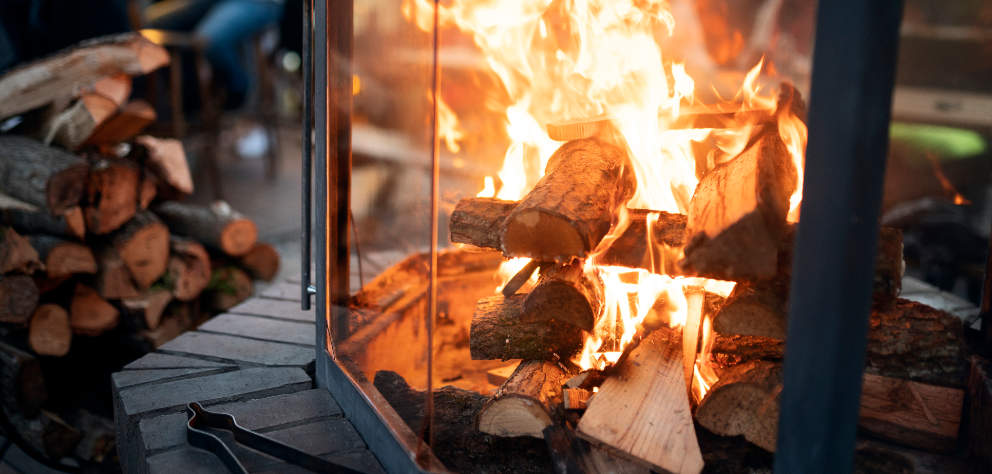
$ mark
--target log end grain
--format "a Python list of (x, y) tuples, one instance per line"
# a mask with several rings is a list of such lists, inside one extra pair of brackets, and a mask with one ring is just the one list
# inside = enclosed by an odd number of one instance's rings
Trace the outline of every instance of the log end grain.
[(37, 309), (32, 317), (29, 327), (28, 342), (32, 350), (39, 355), (62, 357), (68, 353), (71, 345), (72, 335), (68, 314), (64, 308), (54, 304), (44, 304)]
[(502, 251), (509, 256), (525, 256), (541, 261), (566, 261), (574, 257), (583, 257), (591, 250), (578, 231), (568, 219), (542, 209), (529, 209), (516, 214), (507, 220), (502, 242)]
[(240, 218), (229, 221), (221, 231), (220, 238), (220, 245), (222, 250), (229, 255), (234, 256), (242, 256), (249, 252), (257, 241), (258, 232), (255, 223), (248, 219)]
[(271, 281), (277, 275), (280, 265), (280, 257), (278, 251), (270, 244), (261, 242), (257, 242), (252, 247), (240, 260), (241, 265), (249, 271), (255, 278), (267, 281)]
[(74, 333), (94, 336), (116, 327), (119, 320), (119, 311), (99, 295), (96, 290), (82, 284), (77, 284), (70, 307), (70, 325)]
[(37, 306), (40, 294), (37, 286), (31, 277), (23, 275), (9, 275), (0, 277), (0, 322), (16, 323), (22, 325), (26, 323)]
[(527, 436), (538, 438), (543, 438), (543, 429), (552, 424), (551, 418), (546, 409), (541, 403), (531, 398), (513, 395), (492, 400), (482, 408), (479, 415), (478, 426), (479, 431), (496, 436), (507, 437)]
[(766, 450), (774, 452), (776, 446), (782, 373), (780, 365), (763, 361), (742, 364), (725, 373), (700, 402), (695, 414), (696, 419), (699, 424), (713, 433), (725, 436), (743, 435), (747, 440)]
[(168, 263), (169, 251), (169, 229), (161, 222), (156, 220), (140, 225), (136, 230), (127, 229), (121, 230), (127, 234), (120, 239), (115, 239), (118, 252), (136, 282), (140, 288), (147, 288), (164, 274)]

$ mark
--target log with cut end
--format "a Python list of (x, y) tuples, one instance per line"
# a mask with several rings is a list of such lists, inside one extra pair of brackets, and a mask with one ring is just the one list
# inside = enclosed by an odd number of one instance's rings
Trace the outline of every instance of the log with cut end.
[(930, 451), (950, 452), (956, 448), (964, 400), (964, 390), (924, 384), (907, 380), (867, 374), (863, 378), (859, 420), (859, 428), (877, 437), (902, 444)]
[(145, 162), (152, 171), (167, 185), (177, 192), (184, 195), (192, 194), (194, 186), (187, 159), (182, 143), (175, 139), (161, 139), (146, 135), (142, 135), (135, 138), (135, 143), (144, 150)]
[(689, 271), (700, 275), (732, 280), (751, 279), (767, 279), (775, 276), (778, 266), (778, 248), (785, 231), (790, 197), (796, 186), (796, 171), (785, 145), (776, 134), (764, 134), (757, 142), (731, 161), (717, 167), (704, 176), (697, 187), (690, 203), (686, 230), (687, 242), (682, 266)]
[(118, 106), (110, 99), (100, 95), (91, 93), (86, 93), (66, 109), (47, 117), (38, 134), (38, 138), (47, 144), (55, 143), (70, 150), (75, 150), (88, 139), (99, 126), (117, 112)]
[(780, 396), (782, 384), (782, 370), (780, 364), (764, 361), (756, 361), (739, 365), (723, 373), (719, 381), (714, 384), (700, 402), (695, 413), (695, 418), (700, 425), (714, 433), (725, 436), (735, 436), (742, 435), (750, 442), (768, 451), (774, 451), (776, 446)]
[(84, 159), (53, 147), (48, 147), (37, 141), (23, 137), (3, 134), (0, 138), (0, 189), (12, 197), (36, 206), (55, 214), (59, 214), (79, 204), (85, 193), (89, 167)]
[(496, 296), (484, 298), (478, 301), (473, 314), (470, 332), (470, 351), (473, 360), (498, 360), (516, 359), (537, 360), (568, 359), (580, 349), (583, 340), (581, 330), (575, 326), (554, 324), (547, 321), (526, 322), (521, 319), (526, 294), (518, 294), (508, 298)]
[(134, 32), (88, 40), (44, 58), (18, 67), (0, 77), (0, 118), (4, 118), (33, 109), (88, 89), (106, 76), (115, 74), (142, 75), (169, 63), (169, 54), (163, 49)]
[(113, 146), (126, 141), (139, 134), (147, 127), (156, 120), (156, 114), (154, 108), (144, 100), (136, 99), (123, 106), (114, 114), (99, 124), (80, 146), (89, 146), (102, 147)]
[(104, 158), (96, 161), (91, 167), (87, 189), (87, 203), (84, 208), (87, 231), (96, 234), (104, 234), (114, 231), (130, 220), (138, 210), (141, 179), (138, 167), (130, 160)]
[(754, 336), (778, 339), (785, 339), (786, 333), (787, 308), (786, 301), (788, 289), (776, 284), (767, 284), (757, 285), (746, 283), (738, 283), (712, 321), (714, 331), (721, 334), (728, 335)]
[(99, 295), (106, 299), (119, 299), (135, 297), (139, 296), (140, 292), (126, 265), (116, 249), (111, 246), (106, 246), (99, 251), (97, 256), (98, 264), (98, 270), (96, 278), (96, 285)]
[(172, 293), (166, 289), (149, 289), (139, 296), (122, 299), (121, 304), (125, 310), (126, 314), (131, 317), (140, 320), (145, 328), (154, 330), (159, 327), (164, 312), (167, 306), (173, 297)]
[(501, 228), (505, 220), (518, 203), (514, 201), (508, 201), (491, 198), (467, 198), (459, 201), (451, 215), (449, 223), (449, 234), (452, 242), (469, 244), (479, 247), (501, 250)]
[(147, 288), (165, 273), (169, 257), (169, 230), (153, 213), (146, 211), (142, 211), (112, 235), (110, 241), (127, 268), (138, 287), (143, 289)]
[(502, 385), (492, 400), (486, 403), (478, 415), (478, 429), (482, 432), (496, 436), (507, 437), (529, 436), (539, 438), (543, 437), (543, 430), (553, 422), (555, 411), (562, 401), (562, 386), (578, 369), (566, 367), (554, 361), (528, 360), (522, 362), (508, 379)]
[(660, 472), (687, 473), (699, 473), (703, 467), (702, 455), (695, 436), (683, 373), (680, 331), (661, 328), (649, 334), (616, 369), (614, 375), (607, 378), (589, 404), (577, 427), (578, 435), (594, 444), (605, 445), (612, 451)]
[(510, 213), (503, 224), (501, 240), (502, 249), (507, 256), (522, 256), (544, 261), (567, 261), (574, 257), (585, 257), (596, 247), (609, 230), (619, 210), (633, 194), (636, 188), (636, 182), (626, 154), (622, 149), (606, 142), (591, 138), (567, 142), (558, 149), (549, 160), (544, 176)]
[(254, 278), (263, 280), (270, 281), (275, 277), (278, 272), (280, 263), (280, 258), (279, 254), (274, 247), (270, 244), (262, 242), (256, 242), (248, 252), (243, 256), (239, 260), (240, 265), (247, 270)]
[(528, 322), (547, 321), (560, 321), (591, 332), (604, 307), (603, 281), (597, 275), (584, 272), (582, 261), (574, 261), (565, 265), (549, 263), (542, 266), (539, 281), (523, 302), (523, 320)]
[(75, 242), (48, 235), (33, 235), (29, 237), (31, 244), (38, 253), (45, 266), (45, 270), (49, 279), (57, 279), (76, 274), (92, 274), (97, 272), (97, 263), (91, 248), (81, 243)]
[(16, 231), (9, 227), (0, 226), (0, 274), (10, 273), (14, 272), (26, 274), (31, 274), (44, 267), (35, 248), (32, 245), (29, 239), (17, 233)]
[(0, 341), (0, 401), (8, 414), (13, 413), (19, 413), (28, 416), (34, 416), (47, 399), (47, 391), (45, 381), (40, 362), (36, 357), (5, 342)]
[(208, 297), (207, 301), (210, 308), (220, 311), (226, 311), (249, 298), (252, 293), (252, 281), (249, 275), (242, 269), (232, 266), (226, 266), (214, 269), (208, 287)]
[(85, 224), (81, 207), (72, 207), (60, 215), (53, 215), (45, 211), (14, 208), (8, 208), (0, 209), (0, 224), (8, 225), (22, 234), (44, 234), (80, 240), (85, 236)]
[(77, 282), (70, 306), (70, 325), (74, 333), (83, 335), (96, 336), (117, 326), (119, 319), (119, 312), (116, 308), (101, 297), (97, 291), (81, 283)]
[(208, 207), (185, 204), (173, 201), (169, 201), (156, 207), (155, 211), (168, 225), (173, 232), (189, 237), (231, 256), (241, 256), (251, 250), (257, 240), (257, 228), (253, 222), (231, 208), (226, 202), (218, 201)]
[(0, 322), (11, 323), (25, 325), (39, 302), (39, 290), (35, 282), (31, 277), (24, 275), (0, 275)]
[(567, 410), (585, 410), (593, 393), (591, 391), (580, 388), (565, 388), (562, 390), (563, 398), (563, 407)]
[(38, 307), (30, 320), (28, 338), (28, 344), (36, 354), (48, 356), (63, 356), (67, 354), (71, 346), (72, 334), (68, 312), (60, 306), (55, 304), (45, 304)]
[(168, 280), (172, 282), (172, 293), (175, 298), (181, 301), (191, 301), (197, 298), (210, 283), (212, 269), (209, 255), (202, 245), (192, 240), (173, 236), (170, 241), (170, 253), (167, 272), (169, 276)]

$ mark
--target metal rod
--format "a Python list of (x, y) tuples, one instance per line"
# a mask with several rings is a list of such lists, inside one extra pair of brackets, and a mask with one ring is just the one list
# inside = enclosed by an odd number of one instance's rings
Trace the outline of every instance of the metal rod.
[(808, 127), (809, 131), (802, 210), (796, 240), (792, 282), (775, 469), (779, 473), (838, 473), (852, 470), (877, 238), (898, 38), (902, 1), (835, 0), (818, 4)]
[(351, 152), (351, 124), (353, 100), (353, 76), (352, 72), (353, 42), (353, 0), (329, 0), (329, 11), (334, 13), (333, 29), (329, 30), (329, 48), (330, 60), (327, 65), (329, 97), (328, 110), (328, 150), (333, 156), (324, 179), (332, 187), (330, 193), (325, 195), (328, 201), (329, 219), (327, 250), (329, 258), (332, 286), (327, 290), (331, 312), (331, 325), (334, 342), (342, 341), (348, 337), (350, 331), (347, 304), (350, 297), (350, 254), (349, 231), (350, 199), (352, 159)]
[(428, 429), (428, 445), (433, 446), (434, 436), (435, 431), (432, 427), (434, 414), (433, 393), (434, 325), (437, 313), (438, 239), (440, 151), (439, 124), (438, 119), (440, 95), (439, 85), (440, 79), (439, 48), (439, 0), (434, 0), (433, 12), (432, 59), (432, 70), (431, 89), (432, 99), (431, 122), (431, 184), (430, 215), (430, 256), (427, 331), (427, 383), (425, 419)]
[(302, 206), (301, 267), (301, 309), (306, 310), (311, 310), (311, 297), (310, 292), (312, 255), (311, 257), (312, 211), (312, 153), (314, 104), (313, 103), (313, 60), (312, 41), (313, 29), (312, 18), (313, 0), (305, 0), (303, 7), (302, 51), (303, 57), (303, 83), (302, 152)]
[[(329, 98), (327, 77), (328, 67), (327, 0), (314, 0), (313, 21), (314, 35), (313, 39), (314, 97), (314, 128), (315, 132), (313, 169), (316, 176), (314, 192), (316, 207), (314, 215), (316, 231), (314, 245), (316, 250), (315, 267), (316, 272), (317, 332), (317, 347), (324, 347), (328, 354), (334, 355), (333, 341), (330, 335), (330, 325), (328, 301), (328, 278), (332, 279), (336, 276), (328, 273), (327, 230), (328, 201), (327, 197), (328, 133)], [(321, 356), (316, 359), (319, 373), (326, 373), (327, 357)]]

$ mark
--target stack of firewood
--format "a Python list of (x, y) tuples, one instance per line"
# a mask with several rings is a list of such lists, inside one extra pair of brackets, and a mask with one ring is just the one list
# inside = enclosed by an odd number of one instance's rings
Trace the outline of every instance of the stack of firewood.
[[(635, 188), (625, 154), (605, 136), (573, 136), (551, 157), (545, 175), (520, 202), (475, 197), (460, 201), (450, 219), (451, 241), (499, 250), (507, 257), (528, 257), (534, 260), (504, 286), (503, 295), (480, 300), (472, 320), (470, 342), (473, 359), (524, 359), (478, 414), (478, 429), (497, 436), (544, 436), (566, 416), (578, 437), (651, 469), (674, 472), (698, 472), (703, 464), (692, 421), (721, 436), (740, 435), (768, 451), (775, 448), (793, 238), (796, 225), (787, 222), (789, 199), (796, 187), (796, 170), (774, 123), (784, 110), (801, 115), (802, 101), (792, 87), (783, 87), (778, 109), (759, 125), (742, 154), (703, 175), (684, 215), (638, 209), (621, 209)], [(875, 285), (860, 427), (880, 437), (927, 449), (950, 449), (956, 439), (966, 373), (965, 350), (960, 319), (921, 304), (898, 298), (903, 270), (901, 232), (882, 227), (875, 271)], [(701, 312), (715, 330), (705, 347), (692, 351), (701, 341), (699, 321), (674, 330), (648, 320), (614, 366), (602, 371), (580, 372), (568, 363), (603, 313), (603, 282), (583, 268), (591, 254), (597, 264), (624, 266), (669, 275), (694, 276), (738, 282), (729, 298), (706, 294)], [(705, 363), (720, 377), (701, 400), (691, 399), (692, 367), (698, 352), (710, 355)], [(617, 221), (627, 228), (603, 241)], [(539, 267), (536, 284), (530, 276)]]
[(0, 140), (0, 341), (9, 357), (2, 360), (0, 370), (14, 378), (3, 384), (4, 395), (14, 397), (32, 383), (30, 360), (36, 355), (56, 357), (68, 355), (74, 337), (100, 335), (117, 327), (147, 350), (163, 343), (195, 324), (202, 316), (226, 310), (251, 295), (253, 278), (272, 279), (278, 270), (279, 256), (271, 245), (258, 242), (256, 225), (221, 201), (204, 207), (178, 201), (193, 192), (193, 182), (182, 143), (140, 134), (155, 118), (154, 110), (142, 100), (130, 100), (132, 76), (145, 74), (168, 63), (169, 57), (165, 50), (136, 35), (121, 35), (88, 42), (39, 61), (20, 66), (0, 77), (0, 119), (6, 122)]

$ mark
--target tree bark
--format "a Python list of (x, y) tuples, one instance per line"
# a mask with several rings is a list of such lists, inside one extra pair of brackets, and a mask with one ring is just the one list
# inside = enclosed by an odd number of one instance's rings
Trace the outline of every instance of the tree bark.
[(786, 301), (788, 288), (778, 284), (757, 285), (746, 283), (738, 283), (712, 321), (714, 331), (724, 335), (731, 335), (754, 336), (778, 339), (785, 339), (786, 333), (787, 308)]
[(603, 311), (604, 306), (603, 283), (597, 275), (585, 274), (582, 261), (574, 261), (566, 265), (548, 263), (542, 266), (539, 282), (524, 300), (522, 320), (527, 322), (550, 321), (561, 321), (590, 332)]
[(568, 359), (582, 347), (582, 330), (570, 325), (555, 325), (545, 321), (539, 322), (522, 322), (523, 304), (526, 295), (519, 294), (508, 298), (497, 296), (484, 298), (477, 303), (473, 315), (470, 332), (470, 351), (473, 360), (512, 359), (543, 360)]
[(117, 229), (133, 218), (138, 209), (141, 179), (138, 167), (132, 161), (121, 159), (105, 159), (97, 160), (91, 167), (87, 192), (87, 203), (84, 209), (87, 230), (95, 234), (106, 234)]
[(39, 298), (39, 290), (32, 278), (24, 275), (0, 275), (0, 322), (11, 323), (22, 325), (26, 324), (31, 315), (37, 306)]
[(567, 368), (554, 361), (529, 360), (521, 363), (510, 377), (501, 386), (492, 400), (488, 401), (478, 413), (478, 431), (496, 436), (509, 437), (528, 436), (542, 439), (544, 429), (553, 423), (554, 417), (562, 402), (562, 385), (578, 370), (574, 368)]
[(234, 210), (225, 202), (219, 201), (208, 207), (189, 205), (171, 201), (162, 204), (155, 208), (155, 212), (164, 220), (175, 233), (189, 237), (231, 256), (237, 257), (249, 252), (257, 240), (257, 228), (253, 222)]
[(212, 271), (210, 258), (203, 246), (192, 240), (176, 237), (171, 237), (170, 246), (171, 251), (168, 263), (168, 278), (172, 283), (172, 293), (175, 298), (181, 301), (191, 301), (199, 297), (210, 282)]
[(84, 159), (52, 147), (48, 147), (32, 139), (10, 135), (0, 136), (0, 188), (12, 197), (47, 210), (57, 215), (79, 204), (85, 192), (89, 168)]
[(169, 230), (153, 213), (146, 211), (141, 211), (130, 221), (111, 236), (111, 243), (128, 269), (132, 277), (140, 289), (146, 289), (165, 273), (169, 257)]
[(70, 325), (74, 333), (91, 336), (98, 335), (117, 326), (119, 319), (119, 311), (104, 299), (93, 289), (81, 283), (77, 283), (70, 307)]
[(10, 227), (0, 227), (0, 274), (3, 274), (15, 272), (27, 274), (31, 274), (43, 268), (43, 264), (39, 259), (39, 255), (28, 239), (20, 235)]
[(66, 240), (48, 235), (33, 235), (29, 237), (31, 244), (38, 253), (44, 264), (46, 272), (49, 278), (56, 279), (67, 277), (76, 274), (94, 274), (97, 270), (97, 264), (93, 253), (89, 247), (83, 244)]
[(267, 281), (271, 281), (275, 277), (278, 272), (280, 264), (280, 258), (279, 254), (273, 246), (267, 243), (260, 242), (256, 242), (248, 252), (243, 256), (239, 260), (240, 265), (247, 270), (254, 278)]
[(167, 185), (177, 192), (183, 195), (189, 195), (193, 193), (194, 185), (187, 159), (182, 143), (175, 139), (161, 139), (146, 135), (135, 137), (135, 143), (144, 150), (145, 162), (152, 171)]
[(451, 215), (449, 225), (450, 238), (452, 242), (470, 244), (474, 246), (501, 250), (501, 228), (506, 218), (518, 203), (514, 201), (507, 201), (490, 198), (468, 198), (459, 201)]
[(61, 357), (68, 353), (71, 345), (72, 335), (72, 330), (70, 326), (69, 316), (66, 310), (55, 304), (44, 304), (37, 309), (31, 319), (29, 327), (28, 341), (29, 345), (34, 352), (40, 355)]
[(67, 210), (61, 215), (53, 215), (47, 212), (14, 208), (8, 208), (0, 209), (0, 224), (11, 226), (21, 234), (45, 234), (78, 240), (82, 240), (85, 235), (85, 224), (80, 207), (74, 207)]
[(0, 400), (8, 413), (20, 413), (26, 416), (34, 416), (47, 399), (47, 391), (40, 361), (32, 355), (4, 342), (0, 342)]
[(597, 139), (582, 139), (565, 143), (550, 157), (545, 174), (506, 219), (502, 229), (502, 249), (507, 256), (524, 256), (543, 261), (567, 261), (574, 257), (583, 258), (591, 252), (608, 232), (620, 208), (630, 199), (636, 188), (636, 182), (626, 154), (620, 148)]

